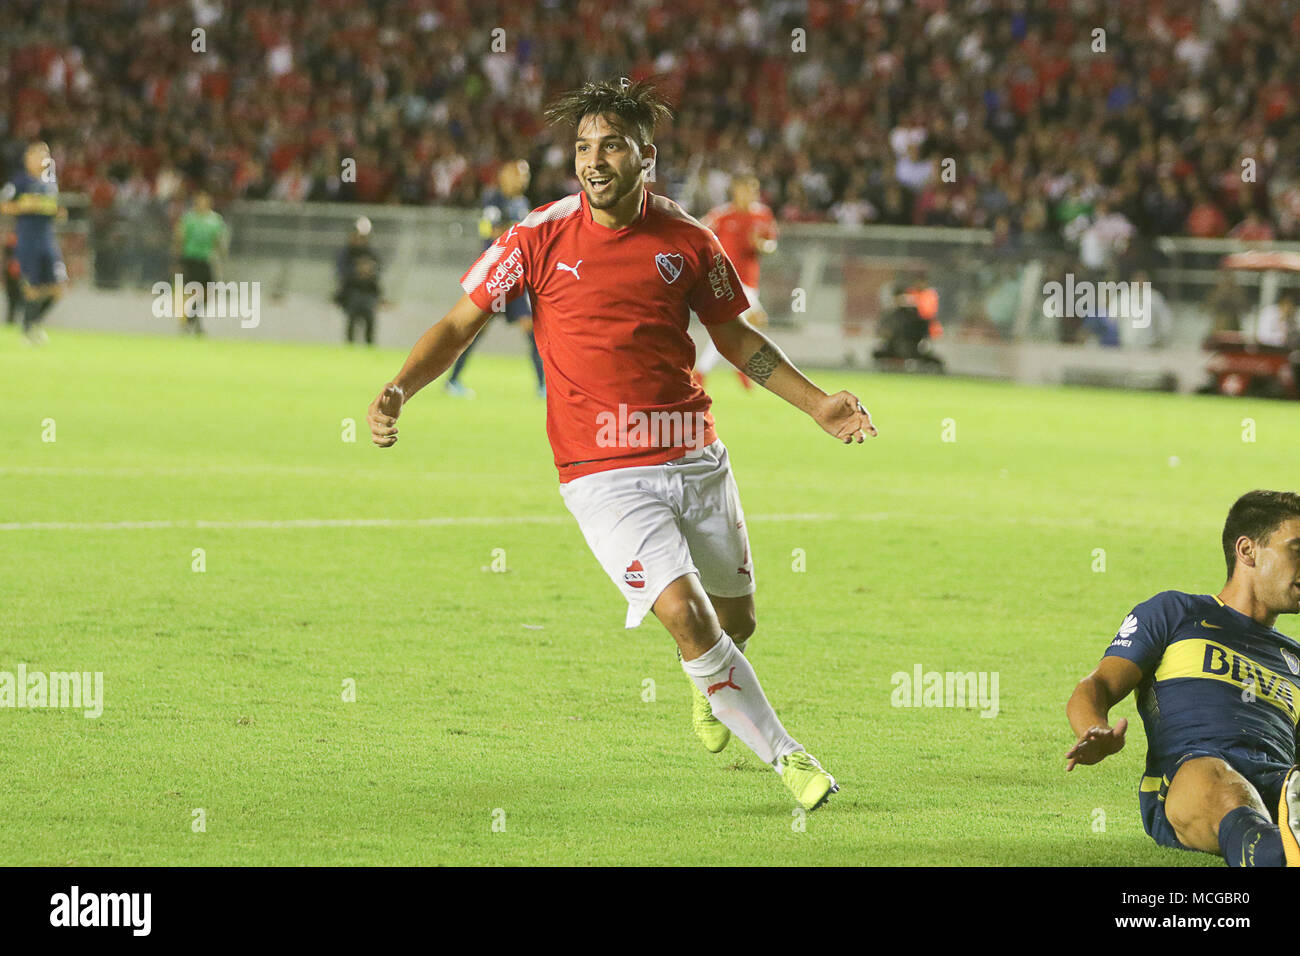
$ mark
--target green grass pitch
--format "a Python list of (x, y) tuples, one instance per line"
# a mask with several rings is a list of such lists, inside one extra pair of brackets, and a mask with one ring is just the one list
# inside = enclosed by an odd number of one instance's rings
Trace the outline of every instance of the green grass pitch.
[[(1099, 766), (1064, 774), (1065, 700), (1134, 604), (1165, 588), (1216, 592), (1223, 578), (1217, 538), (1229, 503), (1250, 487), (1295, 488), (1295, 405), (836, 372), (812, 373), (825, 389), (854, 389), (873, 412), (882, 436), (862, 446), (843, 447), (774, 395), (744, 392), (722, 368), (709, 380), (720, 435), (730, 448), (756, 560), (758, 627), (750, 656), (785, 725), (840, 778), (842, 792), (801, 824), (780, 781), (736, 741), (722, 755), (709, 755), (690, 733), (688, 685), (656, 620), (625, 632), (623, 600), (596, 564), (561, 500), (527, 360), (476, 355), (466, 376), (479, 397), (459, 402), (433, 386), (405, 411), (396, 448), (377, 450), (365, 434), (365, 406), (404, 358), (399, 351), (59, 333), (45, 349), (26, 348), (10, 328), (0, 338), (0, 670), (103, 671), (105, 708), (98, 720), (67, 709), (0, 709), (0, 863), (54, 865), (479, 864), (1217, 865), (1215, 858), (1157, 848), (1142, 833), (1135, 794), (1145, 748), (1131, 698), (1116, 712), (1136, 720), (1126, 751)], [(998, 673), (1000, 709), (893, 707), (893, 673), (923, 670)]]

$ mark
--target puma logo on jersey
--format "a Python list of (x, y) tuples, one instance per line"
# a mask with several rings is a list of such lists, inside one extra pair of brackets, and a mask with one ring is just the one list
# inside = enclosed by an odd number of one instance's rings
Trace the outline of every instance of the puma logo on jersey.
[(580, 281), (580, 276), (578, 270), (584, 260), (579, 259), (575, 265), (570, 266), (562, 262), (556, 262), (556, 269), (571, 272), (576, 279)]
[(732, 678), (734, 675), (735, 667), (733, 666), (729, 672), (728, 677), (725, 681), (710, 685), (707, 689), (707, 695), (712, 696), (716, 691), (726, 687), (730, 687), (739, 691), (741, 688), (733, 682)]

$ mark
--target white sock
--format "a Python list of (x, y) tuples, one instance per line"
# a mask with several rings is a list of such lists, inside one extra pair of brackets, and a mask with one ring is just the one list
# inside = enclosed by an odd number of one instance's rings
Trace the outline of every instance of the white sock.
[(718, 641), (708, 652), (694, 660), (681, 662), (683, 669), (701, 691), (708, 696), (714, 715), (758, 756), (766, 762), (779, 769), (779, 757), (803, 749), (786, 731), (764, 694), (753, 669), (730, 636), (723, 631)]

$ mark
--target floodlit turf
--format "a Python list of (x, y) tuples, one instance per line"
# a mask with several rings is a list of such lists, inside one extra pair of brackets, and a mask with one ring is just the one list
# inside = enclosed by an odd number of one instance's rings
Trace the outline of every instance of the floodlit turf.
[[(657, 621), (624, 631), (624, 606), (562, 504), (527, 360), (476, 355), (466, 378), (479, 397), (462, 402), (431, 388), (407, 409), (395, 449), (370, 446), (362, 420), (370, 398), (400, 365), (401, 352), (53, 332), (48, 348), (29, 349), (7, 328), (0, 338), (0, 670), (103, 671), (105, 708), (98, 720), (64, 709), (0, 709), (0, 863), (56, 865), (219, 864), (1064, 864), (1217, 865), (1215, 858), (1157, 848), (1142, 833), (1135, 794), (1145, 748), (1131, 698), (1117, 712), (1136, 720), (1127, 750), (1101, 765), (1064, 774), (1065, 701), (1134, 604), (1165, 588), (1217, 591), (1223, 574), (1217, 539), (1228, 504), (1250, 487), (1296, 487), (1297, 405), (833, 372), (813, 373), (826, 389), (853, 388), (875, 415), (882, 437), (863, 446), (843, 447), (771, 394), (744, 394), (728, 372), (709, 381), (748, 517), (759, 589), (751, 659), (786, 725), (840, 780), (843, 792), (801, 824), (780, 781), (738, 743), (714, 757), (690, 733), (688, 684)], [(999, 710), (894, 707), (892, 674), (922, 670), (997, 673)], [(343, 441), (345, 418), (357, 419), (356, 442)], [(1254, 418), (1257, 441), (1243, 442), (1244, 418)]]

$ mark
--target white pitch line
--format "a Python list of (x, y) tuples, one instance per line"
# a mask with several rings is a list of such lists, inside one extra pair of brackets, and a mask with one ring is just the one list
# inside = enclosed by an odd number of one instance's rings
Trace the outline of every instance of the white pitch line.
[[(105, 531), (158, 530), (250, 530), (267, 529), (276, 530), (338, 528), (400, 528), (524, 524), (568, 524), (574, 519), (565, 515), (534, 515), (530, 516), (497, 516), (491, 517), (457, 516), (406, 519), (382, 518), (200, 520), (160, 520), (93, 522), (18, 522), (0, 523), (0, 531)], [(773, 514), (752, 516), (751, 520), (776, 522), (789, 521), (831, 521), (854, 520), (878, 521), (888, 519), (886, 514), (835, 515), (829, 514)]]
[(434, 480), (463, 479), (479, 480), (514, 477), (505, 473), (485, 472), (460, 473), (431, 471), (397, 472), (373, 469), (339, 468), (319, 466), (247, 465), (205, 465), (199, 466), (153, 467), (7, 466), (0, 466), (0, 477), (32, 477), (119, 478), (123, 479), (144, 478), (222, 476), (231, 475), (262, 475), (296, 477), (319, 477), (348, 480), (399, 480), (422, 479)]

